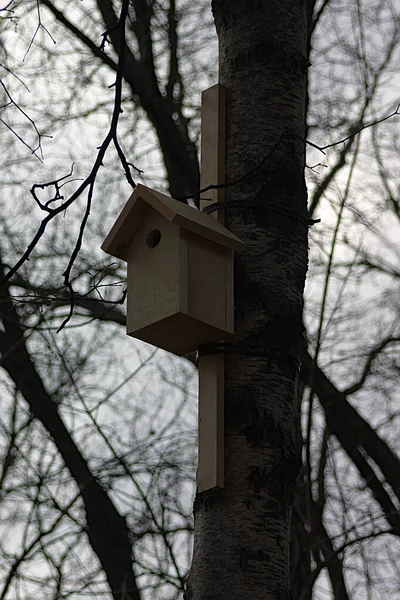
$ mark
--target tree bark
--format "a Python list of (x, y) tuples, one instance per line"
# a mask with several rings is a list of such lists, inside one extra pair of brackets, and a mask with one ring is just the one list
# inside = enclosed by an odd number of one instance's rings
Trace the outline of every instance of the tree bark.
[(238, 183), (227, 188), (226, 222), (228, 227), (246, 243), (246, 249), (235, 261), (235, 316), (236, 338), (226, 357), (225, 436), (225, 489), (197, 495), (194, 508), (195, 518), (194, 556), (186, 594), (187, 600), (224, 599), (288, 599), (290, 595), (289, 557), (291, 504), (300, 458), (299, 408), (297, 398), (302, 297), (307, 266), (307, 194), (304, 179), (306, 74), (307, 70), (307, 17), (305, 3), (294, 0), (272, 0), (268, 2), (245, 0), (214, 0), (212, 5), (219, 40), (220, 58), (220, 82), (228, 89), (227, 130), (227, 181)]

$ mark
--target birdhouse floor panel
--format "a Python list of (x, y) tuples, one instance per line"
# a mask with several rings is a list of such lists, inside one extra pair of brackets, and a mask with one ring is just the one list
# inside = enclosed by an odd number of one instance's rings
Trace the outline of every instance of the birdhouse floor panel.
[(215, 343), (223, 339), (228, 339), (231, 337), (226, 332), (206, 324), (182, 313), (178, 313), (163, 320), (148, 326), (135, 330), (129, 327), (129, 323), (127, 323), (127, 334), (148, 343), (159, 347), (167, 351), (180, 356), (187, 354), (198, 349), (199, 345), (206, 343)]

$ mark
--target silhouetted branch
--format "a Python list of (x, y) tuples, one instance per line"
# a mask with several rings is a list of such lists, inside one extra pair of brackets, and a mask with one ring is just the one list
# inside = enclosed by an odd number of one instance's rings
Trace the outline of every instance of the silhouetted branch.
[(346, 388), (343, 393), (347, 395), (353, 394), (363, 387), (366, 380), (371, 373), (374, 362), (379, 356), (387, 347), (391, 345), (400, 344), (400, 336), (391, 336), (378, 344), (373, 348), (371, 350), (368, 355), (361, 375), (357, 382)]
[[(129, 0), (123, 1), (118, 27), (120, 44), (120, 49), (117, 74), (115, 84), (115, 95), (113, 112), (110, 127), (106, 137), (100, 147), (94, 164), (90, 173), (72, 195), (65, 202), (60, 192), (60, 188), (67, 183), (66, 179), (72, 175), (72, 168), (68, 175), (44, 184), (36, 184), (32, 187), (31, 192), (36, 202), (40, 208), (48, 213), (41, 223), (34, 237), (21, 257), (6, 275), (4, 279), (9, 280), (28, 259), (46, 230), (48, 223), (59, 214), (63, 212), (87, 190), (86, 208), (80, 226), (78, 236), (66, 269), (63, 274), (64, 284), (69, 291), (71, 305), (68, 317), (61, 324), (59, 331), (64, 327), (72, 317), (74, 306), (74, 291), (70, 279), (71, 272), (82, 245), (82, 241), (91, 209), (95, 183), (97, 175), (102, 165), (106, 153), (111, 143), (113, 143), (122, 165), (129, 184), (134, 188), (136, 184), (133, 179), (130, 170), (133, 165), (127, 161), (119, 143), (117, 135), (118, 122), (121, 113), (123, 69), (126, 49), (125, 34), (126, 21), (129, 5)], [(55, 189), (55, 195), (48, 202), (42, 203), (37, 196), (36, 192), (38, 188), (44, 189), (53, 186)], [(51, 202), (62, 201), (58, 206), (51, 208)]]
[(25, 59), (29, 52), (33, 44), (38, 33), (41, 29), (48, 35), (54, 44), (56, 44), (56, 41), (45, 26), (43, 24), (41, 18), (40, 8), (40, 4), (39, 0), (36, 0), (37, 16), (38, 21), (37, 22), (37, 26), (31, 39), (27, 49), (23, 58), (23, 62)]
[(0, 8), (0, 12), (15, 12), (9, 8), (13, 4), (14, 0), (10, 0), (6, 6), (2, 8)]
[[(12, 105), (27, 119), (34, 129), (37, 135), (38, 139), (38, 144), (35, 149), (31, 147), (11, 126), (2, 119), (0, 120), (13, 134), (22, 143), (30, 150), (33, 155), (41, 161), (43, 160), (43, 154), (41, 142), (42, 138), (53, 138), (49, 135), (41, 134), (35, 123), (31, 117), (21, 108), (17, 102), (15, 102), (4, 83), (1, 79), (0, 83), (9, 101), (5, 106)], [(40, 157), (36, 154), (39, 149), (40, 151)]]
[(325, 154), (325, 150), (345, 142), (352, 138), (365, 129), (372, 127), (385, 121), (395, 116), (400, 114), (400, 102), (396, 108), (391, 114), (387, 116), (367, 124), (360, 127), (354, 132), (342, 139), (336, 142), (331, 143), (324, 146), (320, 146), (306, 139), (307, 144), (317, 149)]

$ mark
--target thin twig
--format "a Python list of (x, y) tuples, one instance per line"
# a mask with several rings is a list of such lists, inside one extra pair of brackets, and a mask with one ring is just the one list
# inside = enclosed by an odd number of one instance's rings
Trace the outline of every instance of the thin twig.
[(6, 11), (9, 12), (14, 12), (8, 8), (12, 5), (12, 4), (14, 0), (10, 0), (8, 4), (3, 8), (0, 8), (0, 12)]
[(199, 195), (208, 191), (229, 188), (237, 185), (246, 179), (261, 167), (269, 157), (273, 154), (282, 138), (282, 134), (280, 134), (270, 151), (252, 168), (237, 179), (233, 181), (225, 183), (217, 184), (211, 184), (207, 186), (196, 191), (189, 195), (176, 198), (178, 200), (182, 201), (199, 197)]
[(38, 21), (37, 26), (26, 51), (23, 58), (24, 63), (25, 59), (29, 52), (40, 29), (43, 29), (47, 34), (53, 42), (56, 45), (56, 41), (45, 26), (42, 24), (40, 10), (39, 0), (37, 0), (37, 5)]
[(400, 102), (396, 108), (391, 114), (387, 116), (367, 124), (362, 126), (352, 133), (346, 137), (338, 141), (324, 146), (320, 146), (306, 139), (306, 143), (322, 152), (324, 155), (326, 149), (330, 148), (343, 143), (347, 141), (352, 138), (363, 130), (381, 123), (395, 116), (400, 114)]
[[(103, 142), (99, 148), (97, 156), (91, 171), (71, 196), (65, 200), (60, 191), (61, 187), (72, 181), (68, 178), (72, 175), (73, 167), (67, 175), (44, 184), (36, 184), (32, 187), (31, 192), (38, 206), (48, 213), (41, 223), (33, 239), (22, 256), (8, 272), (4, 279), (9, 280), (27, 260), (43, 235), (49, 222), (59, 214), (65, 211), (79, 197), (88, 189), (86, 207), (80, 227), (78, 236), (68, 264), (63, 274), (65, 287), (69, 290), (71, 305), (68, 315), (57, 331), (62, 330), (72, 317), (74, 308), (74, 292), (70, 277), (72, 269), (81, 248), (84, 234), (91, 209), (95, 183), (97, 175), (102, 165), (106, 153), (111, 143), (114, 145), (128, 181), (133, 188), (136, 186), (129, 169), (133, 167), (137, 172), (142, 172), (126, 159), (118, 140), (117, 133), (118, 122), (121, 113), (123, 72), (126, 46), (125, 39), (125, 27), (129, 4), (129, 0), (123, 0), (118, 27), (119, 28), (120, 50), (117, 74), (114, 86), (115, 90), (114, 107), (109, 130)], [(36, 193), (36, 189), (44, 189), (52, 186), (56, 189), (53, 198), (44, 203), (40, 201)], [(50, 207), (51, 203), (58, 201), (62, 201), (57, 207)]]
[[(52, 136), (40, 133), (40, 132), (33, 119), (21, 108), (17, 102), (15, 102), (7, 88), (2, 80), (0, 80), (0, 84), (9, 100), (9, 105), (12, 105), (27, 119), (34, 129), (37, 135), (38, 139), (38, 144), (36, 148), (32, 148), (15, 130), (2, 119), (1, 120), (4, 125), (30, 150), (32, 154), (42, 162), (43, 158), (42, 142), (42, 138), (52, 138)], [(40, 157), (35, 153), (40, 149)]]

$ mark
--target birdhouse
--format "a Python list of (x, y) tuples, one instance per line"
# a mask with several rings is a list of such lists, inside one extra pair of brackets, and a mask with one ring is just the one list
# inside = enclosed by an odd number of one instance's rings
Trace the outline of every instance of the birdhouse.
[(217, 342), (232, 337), (234, 333), (233, 280), (233, 251), (242, 249), (245, 244), (210, 215), (142, 185), (138, 184), (101, 247), (104, 251), (127, 262), (127, 334), (178, 355), (183, 355), (197, 349), (200, 344)]

